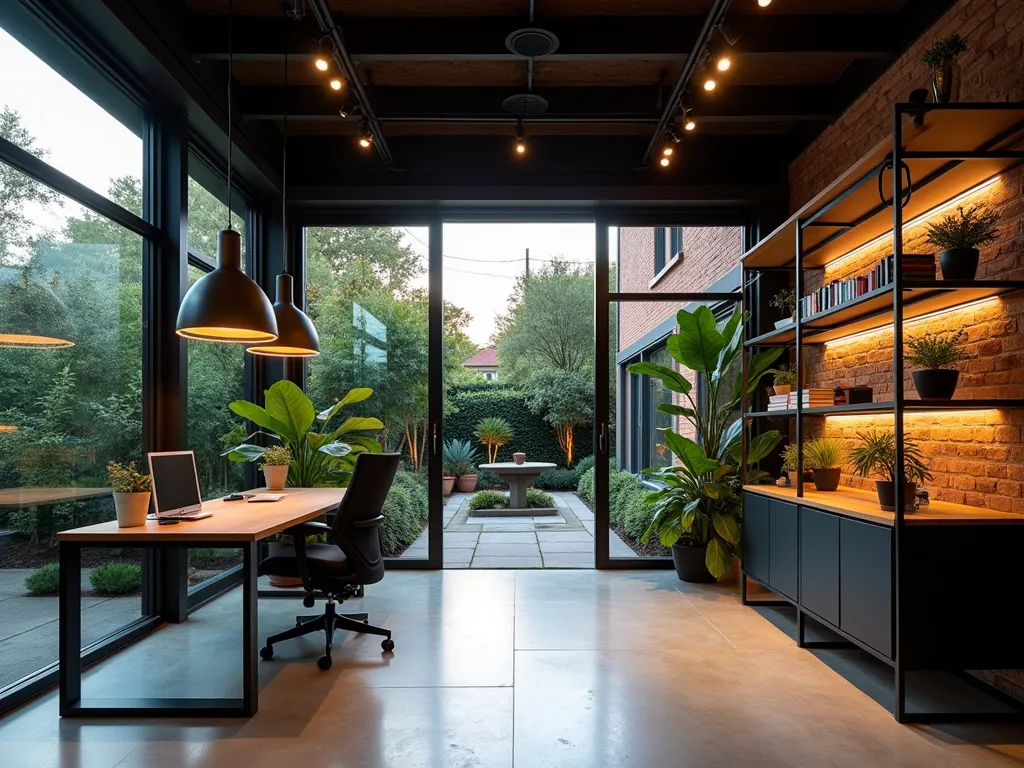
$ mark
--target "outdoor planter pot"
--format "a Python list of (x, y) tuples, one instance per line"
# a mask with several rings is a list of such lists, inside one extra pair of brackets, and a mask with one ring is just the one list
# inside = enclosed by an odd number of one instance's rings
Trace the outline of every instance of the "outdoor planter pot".
[(284, 489), (287, 479), (289, 465), (275, 465), (271, 466), (264, 466), (263, 471), (265, 478), (266, 486), (269, 491), (278, 491)]
[(673, 562), (678, 578), (683, 581), (694, 583), (711, 583), (717, 581), (708, 570), (706, 563), (707, 546), (696, 546), (681, 544), (677, 542), (671, 548)]
[(841, 468), (837, 467), (833, 468), (813, 468), (813, 480), (816, 490), (829, 492), (837, 490), (841, 475)]
[(526, 458), (526, 454), (522, 452), (513, 453), (513, 460), (515, 464), (520, 465), (525, 463)]
[(951, 399), (955, 393), (960, 372), (956, 370), (932, 369), (913, 371), (912, 375), (915, 388), (919, 396), (923, 399)]
[(443, 483), (442, 490), (444, 496), (449, 496), (452, 494), (456, 478), (453, 476), (444, 475), (443, 478)]
[[(888, 481), (876, 481), (876, 487), (880, 505), (882, 510), (887, 511), (895, 511), (895, 483)], [(904, 511), (914, 511), (917, 483), (906, 483), (904, 486)]]
[(117, 523), (120, 528), (145, 526), (150, 503), (151, 491), (144, 492), (133, 492), (127, 493), (117, 492), (113, 493)]
[(975, 280), (979, 259), (979, 248), (954, 248), (942, 251), (939, 255), (942, 276), (943, 280)]
[(471, 475), (462, 475), (457, 478), (457, 488), (460, 493), (471, 493), (475, 491), (478, 480), (478, 476), (476, 473)]

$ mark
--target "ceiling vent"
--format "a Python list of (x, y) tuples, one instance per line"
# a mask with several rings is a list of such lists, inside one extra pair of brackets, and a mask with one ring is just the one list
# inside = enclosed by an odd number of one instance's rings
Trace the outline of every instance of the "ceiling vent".
[(510, 96), (504, 100), (502, 106), (508, 112), (519, 117), (526, 117), (539, 115), (545, 113), (549, 107), (547, 100), (540, 96), (530, 93), (521, 93)]
[(546, 30), (537, 28), (525, 28), (511, 32), (506, 39), (506, 46), (510, 52), (523, 57), (532, 58), (544, 57), (553, 53), (557, 50), (559, 43), (558, 38), (552, 33)]

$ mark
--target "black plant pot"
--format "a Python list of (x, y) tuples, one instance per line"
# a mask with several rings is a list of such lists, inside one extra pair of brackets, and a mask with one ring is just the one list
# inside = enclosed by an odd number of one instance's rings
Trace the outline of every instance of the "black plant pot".
[(922, 399), (951, 399), (955, 393), (960, 372), (956, 370), (926, 369), (912, 372), (915, 389)]
[(841, 468), (817, 468), (813, 469), (813, 479), (816, 490), (828, 492), (836, 491), (839, 485), (841, 474)]
[(943, 280), (974, 280), (977, 272), (980, 251), (976, 248), (954, 248), (942, 251), (939, 255), (942, 276)]
[(674, 566), (679, 579), (687, 582), (700, 583), (707, 583), (716, 581), (707, 568), (706, 561), (707, 546), (693, 546), (676, 543), (671, 548)]
[[(887, 481), (876, 481), (876, 486), (879, 502), (882, 510), (887, 511), (895, 511), (895, 483)], [(916, 487), (916, 483), (906, 483), (904, 486), (904, 511), (913, 511), (915, 503)]]

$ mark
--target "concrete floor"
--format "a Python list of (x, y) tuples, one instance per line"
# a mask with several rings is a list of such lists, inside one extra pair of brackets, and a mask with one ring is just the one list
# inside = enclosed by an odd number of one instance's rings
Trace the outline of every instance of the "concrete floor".
[[(552, 494), (558, 514), (534, 517), (481, 517), (472, 515), (467, 504), (473, 495), (456, 493), (449, 497), (444, 508), (443, 557), (444, 568), (566, 568), (593, 569), (595, 564), (594, 540), (595, 526), (594, 513), (572, 492), (556, 492)], [(426, 529), (399, 557), (410, 559), (426, 559), (429, 533)], [(612, 558), (636, 558), (636, 553), (613, 532), (609, 530), (609, 550)]]
[[(395, 653), (382, 655), (377, 637), (339, 634), (333, 669), (320, 673), (314, 663), (322, 648), (310, 637), (277, 645), (275, 660), (261, 663), (261, 710), (252, 720), (60, 721), (52, 693), (0, 720), (0, 764), (14, 767), (75, 766), (79, 768), (278, 766), (603, 768), (617, 765), (655, 768), (796, 766), (907, 767), (1020, 766), (1024, 761), (1024, 731), (1015, 726), (901, 727), (872, 697), (888, 701), (885, 672), (859, 651), (803, 651), (791, 641), (792, 612), (741, 607), (733, 587), (684, 585), (670, 572), (464, 571), (394, 572), (346, 607), (370, 612), (371, 620), (395, 630)], [(200, 610), (185, 624), (164, 628), (91, 670), (85, 678), (84, 695), (239, 695), (239, 597), (237, 589)], [(288, 628), (300, 607), (297, 601), (265, 600), (260, 603), (261, 635)]]

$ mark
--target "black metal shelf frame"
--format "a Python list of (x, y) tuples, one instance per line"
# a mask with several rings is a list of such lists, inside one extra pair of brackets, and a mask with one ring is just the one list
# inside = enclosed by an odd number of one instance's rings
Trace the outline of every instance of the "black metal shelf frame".
[[(745, 340), (745, 348), (794, 347), (797, 393), (803, 392), (805, 333), (835, 329), (865, 316), (857, 316), (824, 329), (819, 323), (837, 312), (891, 292), (892, 306), (866, 314), (892, 315), (893, 349), (893, 399), (886, 402), (804, 409), (802, 396), (797, 396), (795, 409), (748, 412), (745, 393), (741, 405), (744, 419), (795, 418), (795, 445), (803, 446), (803, 417), (845, 414), (893, 413), (897, 466), (903, 465), (904, 416), (907, 411), (1022, 408), (1024, 400), (960, 400), (943, 401), (907, 400), (903, 390), (904, 373), (903, 335), (908, 291), (921, 286), (921, 281), (907, 280), (902, 266), (904, 211), (911, 195), (961, 163), (979, 159), (1010, 159), (1024, 161), (1024, 150), (1008, 149), (998, 146), (1022, 130), (1019, 122), (975, 148), (959, 148), (945, 152), (904, 150), (903, 133), (904, 118), (922, 119), (929, 112), (944, 110), (950, 111), (1020, 109), (1021, 104), (914, 104), (898, 103), (893, 106), (892, 150), (890, 155), (809, 216), (797, 219), (793, 234), (795, 248), (793, 266), (780, 269), (792, 269), (796, 302), (795, 323)], [(800, 313), (800, 303), (804, 295), (804, 258), (881, 213), (887, 207), (892, 208), (893, 258), (893, 279), (890, 284), (856, 300), (806, 318)], [(901, 653), (903, 604), (909, 597), (901, 592), (908, 563), (903, 555), (907, 540), (902, 483), (896, 489), (892, 563), (892, 641), (895, 688), (894, 717), (899, 722), (941, 722), (978, 720), (978, 713), (908, 713), (906, 707), (906, 670)], [(883, 193), (879, 204), (853, 221), (831, 221), (824, 218), (837, 204), (872, 180), (878, 179), (882, 194), (881, 174), (886, 170), (906, 168), (906, 172), (891, 173), (891, 196), (887, 201)], [(929, 159), (950, 161), (915, 183), (905, 163), (906, 159)], [(808, 249), (804, 249), (804, 230), (810, 227), (832, 227), (839, 231)], [(780, 267), (756, 267), (743, 263), (742, 285), (748, 286), (757, 281), (748, 272), (779, 271)], [(802, 450), (797, 452), (796, 499), (804, 498)], [(745, 428), (743, 457), (745, 462), (749, 431)], [(861, 643), (841, 632), (843, 636), (878, 657)], [(1005, 719), (1005, 713), (992, 715), (992, 721)], [(1024, 287), (1008, 283), (1007, 290), (1019, 290)], [(805, 647), (802, 630), (798, 637), (798, 645)], [(948, 288), (970, 287), (958, 281)], [(803, 613), (810, 613), (798, 605), (802, 625)], [(742, 580), (755, 579), (744, 571)], [(748, 368), (744, 354), (744, 377)], [(980, 281), (978, 286), (995, 281)]]

